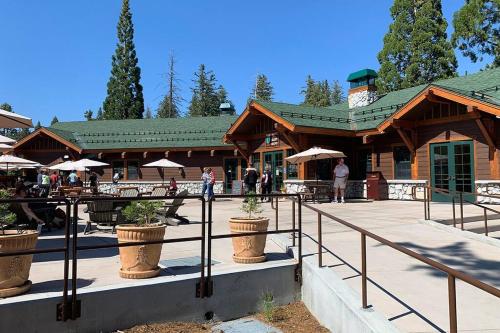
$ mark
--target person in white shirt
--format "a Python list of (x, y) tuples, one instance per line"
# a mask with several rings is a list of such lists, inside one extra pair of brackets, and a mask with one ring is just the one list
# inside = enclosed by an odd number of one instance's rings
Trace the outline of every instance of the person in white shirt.
[(345, 189), (347, 184), (347, 180), (349, 175), (349, 168), (344, 163), (344, 159), (340, 158), (333, 172), (334, 182), (334, 196), (333, 203), (338, 203), (337, 197), (339, 193), (341, 198), (341, 203), (345, 203), (344, 199)]

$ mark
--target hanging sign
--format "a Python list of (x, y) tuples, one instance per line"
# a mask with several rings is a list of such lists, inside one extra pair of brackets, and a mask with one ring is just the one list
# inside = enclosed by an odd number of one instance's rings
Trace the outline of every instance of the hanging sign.
[(279, 144), (279, 136), (277, 132), (273, 133), (266, 134), (265, 141), (266, 146), (278, 146)]

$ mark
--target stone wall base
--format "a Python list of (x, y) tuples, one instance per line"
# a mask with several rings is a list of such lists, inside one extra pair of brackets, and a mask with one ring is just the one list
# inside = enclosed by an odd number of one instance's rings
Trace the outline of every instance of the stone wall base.
[[(138, 187), (141, 193), (151, 191), (156, 186), (161, 186), (163, 182), (119, 182), (118, 184), (114, 184), (111, 182), (101, 182), (99, 185), (99, 191), (103, 193), (116, 193), (120, 187)], [(202, 181), (177, 181), (177, 186), (179, 191), (188, 190), (188, 194), (201, 194), (203, 184)], [(222, 194), (224, 190), (223, 182), (216, 182), (214, 186), (214, 194)], [(164, 183), (168, 185), (168, 182)]]

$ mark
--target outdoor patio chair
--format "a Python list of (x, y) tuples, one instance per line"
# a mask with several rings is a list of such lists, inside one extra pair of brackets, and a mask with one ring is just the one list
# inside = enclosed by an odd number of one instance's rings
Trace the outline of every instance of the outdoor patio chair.
[(132, 187), (124, 187), (118, 188), (118, 196), (121, 197), (138, 197), (139, 195), (139, 189), (140, 188), (131, 186)]
[(124, 223), (125, 219), (122, 213), (122, 206), (115, 207), (113, 201), (101, 201), (92, 201), (87, 203), (87, 207), (84, 211), (89, 214), (89, 219), (84, 230), (84, 235), (91, 231), (92, 227), (92, 223), (95, 223), (98, 230), (106, 231), (110, 230), (112, 234), (115, 232), (115, 228), (117, 224)]
[(160, 186), (157, 186), (153, 187), (151, 194), (151, 196), (166, 196), (168, 192), (168, 186), (164, 185)]
[(181, 222), (189, 223), (189, 220), (177, 214), (178, 209), (183, 205), (184, 198), (178, 198), (180, 197), (188, 195), (188, 190), (183, 190), (176, 195), (172, 202), (165, 205), (163, 210), (159, 213), (159, 218), (161, 222), (166, 223), (170, 225), (174, 225), (174, 226), (179, 224), (179, 222), (174, 221), (174, 219)]

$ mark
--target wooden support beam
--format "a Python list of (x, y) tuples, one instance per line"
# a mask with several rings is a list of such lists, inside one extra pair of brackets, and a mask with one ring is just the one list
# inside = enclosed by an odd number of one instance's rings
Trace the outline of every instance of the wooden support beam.
[(288, 142), (297, 153), (298, 153), (304, 150), (303, 149), (296, 141), (291, 134), (292, 133), (287, 133), (287, 131), (285, 127), (277, 123), (275, 123), (274, 127)]
[(489, 159), (490, 161), (494, 159), (495, 150), (496, 150), (495, 142), (492, 135), (488, 130), (486, 126), (483, 122), (483, 119), (479, 118), (475, 120), (475, 121), (487, 143), (489, 147)]
[(405, 128), (410, 129), (415, 127), (415, 122), (413, 122), (408, 120), (396, 119), (392, 119), (391, 122), (392, 127), (397, 128)]
[(408, 148), (412, 154), (415, 154), (415, 147), (412, 141), (405, 131), (404, 130), (400, 128), (396, 128), (397, 131), (400, 136), (405, 144)]
[(234, 146), (236, 147), (235, 152), (235, 156), (237, 156), (238, 151), (247, 161), (248, 163), (249, 159), (249, 155), (248, 152), (241, 147), (236, 141), (231, 141)]

